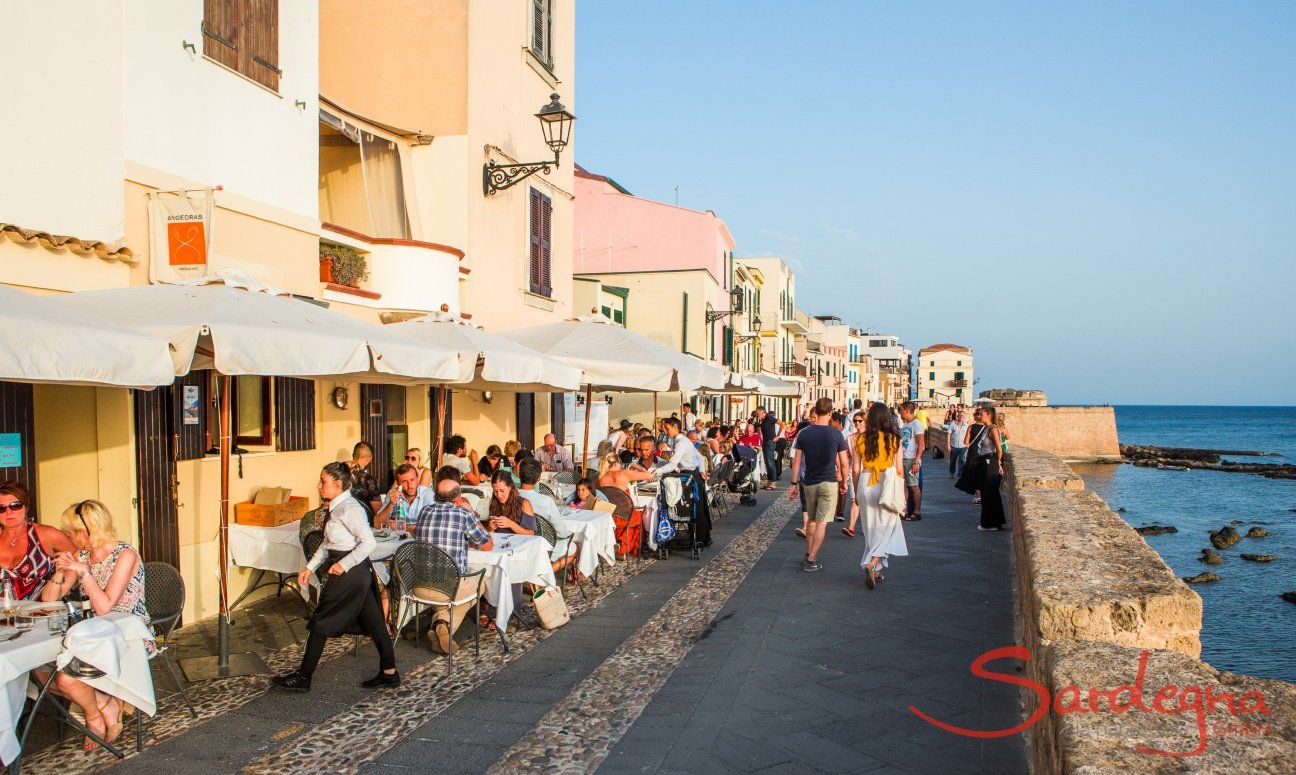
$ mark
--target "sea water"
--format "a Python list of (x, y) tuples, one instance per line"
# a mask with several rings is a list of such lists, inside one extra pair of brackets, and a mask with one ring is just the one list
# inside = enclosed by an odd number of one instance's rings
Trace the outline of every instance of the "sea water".
[[(1203, 599), (1202, 659), (1218, 669), (1296, 682), (1296, 605), (1279, 598), (1283, 591), (1296, 591), (1296, 480), (1267, 479), (1258, 475), (1197, 470), (1173, 471), (1123, 465), (1080, 464), (1072, 466), (1090, 489), (1099, 495), (1131, 525), (1136, 527), (1156, 523), (1176, 526), (1178, 533), (1145, 537), (1181, 578), (1209, 570), (1222, 578), (1220, 582), (1192, 585)], [(1115, 410), (1120, 443), (1127, 444), (1271, 452), (1281, 457), (1230, 457), (1238, 462), (1296, 464), (1296, 407), (1116, 406)], [(1244, 524), (1234, 526), (1244, 537), (1233, 547), (1217, 552), (1226, 559), (1222, 566), (1200, 562), (1202, 548), (1211, 548), (1209, 533), (1237, 520)], [(1265, 564), (1241, 560), (1242, 553), (1278, 555), (1278, 560)], [(1271, 534), (1264, 538), (1245, 538), (1247, 529), (1261, 525)]]

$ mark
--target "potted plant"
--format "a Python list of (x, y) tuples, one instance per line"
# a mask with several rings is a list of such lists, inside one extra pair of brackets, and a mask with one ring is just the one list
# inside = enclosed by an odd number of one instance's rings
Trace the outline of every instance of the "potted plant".
[(365, 255), (350, 247), (343, 245), (320, 243), (320, 278), (322, 282), (333, 283), (350, 287), (359, 288), (361, 283), (369, 278)]

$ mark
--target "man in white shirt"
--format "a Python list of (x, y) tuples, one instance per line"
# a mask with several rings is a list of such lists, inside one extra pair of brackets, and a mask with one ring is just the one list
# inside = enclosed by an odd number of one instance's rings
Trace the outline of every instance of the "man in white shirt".
[(711, 519), (708, 500), (705, 490), (704, 459), (694, 444), (683, 434), (680, 420), (668, 417), (664, 422), (664, 428), (669, 441), (673, 445), (670, 459), (655, 470), (658, 478), (669, 473), (690, 473), (701, 488), (697, 506), (697, 540), (705, 546), (710, 546)]
[(925, 427), (916, 417), (917, 405), (913, 402), (905, 402), (899, 406), (903, 464), (905, 473), (905, 481), (909, 494), (910, 512), (901, 518), (907, 521), (916, 521), (921, 519), (921, 486), (920, 471), (922, 455), (925, 449)]
[(695, 430), (698, 422), (698, 417), (694, 412), (692, 403), (686, 403), (681, 406), (681, 416), (682, 428), (684, 432)]
[(472, 485), (480, 484), (483, 478), (477, 470), (478, 457), (476, 451), (467, 449), (467, 444), (464, 436), (456, 434), (448, 438), (445, 445), (445, 455), (443, 459), (443, 464), (456, 468), (460, 471), (463, 482)]
[(540, 462), (545, 471), (572, 471), (574, 466), (570, 452), (564, 447), (557, 444), (556, 436), (551, 433), (545, 435), (543, 445), (535, 452), (535, 456)]
[(967, 454), (966, 439), (968, 427), (963, 409), (957, 406), (953, 411), (951, 419), (946, 425), (948, 436), (947, 452), (949, 459), (949, 478), (954, 478), (961, 475), (966, 459)]
[(553, 524), (555, 519), (561, 517), (561, 511), (553, 498), (538, 491), (537, 486), (542, 472), (542, 468), (539, 462), (532, 458), (522, 460), (519, 465), (518, 475), (520, 480), (519, 493), (521, 497), (531, 503), (535, 514), (544, 518)]

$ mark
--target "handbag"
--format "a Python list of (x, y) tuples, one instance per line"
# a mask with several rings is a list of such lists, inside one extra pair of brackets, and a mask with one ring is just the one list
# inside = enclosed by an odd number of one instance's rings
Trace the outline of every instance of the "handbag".
[[(983, 454), (969, 460), (963, 470), (955, 484), (956, 488), (968, 494), (973, 494), (979, 490), (985, 474), (985, 470), (991, 456)], [(986, 426), (982, 426), (981, 432), (971, 440), (967, 448), (970, 454), (976, 450), (979, 442), (986, 432)]]
[(882, 509), (901, 515), (906, 514), (907, 500), (904, 485), (899, 474), (897, 474), (893, 466), (888, 466), (881, 474), (880, 480), (881, 490), (879, 501), (879, 505)]
[(548, 630), (556, 629), (569, 621), (570, 615), (561, 590), (556, 587), (543, 587), (534, 593), (532, 601), (541, 625)]

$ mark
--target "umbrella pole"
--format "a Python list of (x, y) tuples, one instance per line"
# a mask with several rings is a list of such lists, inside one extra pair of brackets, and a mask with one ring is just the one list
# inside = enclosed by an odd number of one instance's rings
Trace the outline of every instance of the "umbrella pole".
[(652, 424), (652, 428), (655, 442), (659, 430), (657, 424), (659, 418), (658, 401), (658, 395), (657, 391), (653, 391), (653, 403)]
[(220, 488), (219, 536), (219, 580), (218, 653), (216, 657), (200, 657), (181, 660), (180, 665), (188, 681), (196, 681), (267, 672), (267, 667), (258, 653), (246, 652), (237, 654), (232, 661), (229, 647), (230, 614), (228, 590), (229, 552), (230, 463), (232, 428), (232, 413), (231, 409), (232, 379), (229, 375), (218, 374), (219, 408)]
[(445, 420), (446, 392), (447, 388), (440, 386), (437, 390), (437, 417), (436, 440), (437, 447), (436, 464), (437, 471), (441, 467), (444, 453), (444, 436)]
[(590, 422), (592, 411), (592, 385), (587, 385), (584, 418), (584, 438), (581, 453), (581, 462), (580, 469), (585, 476), (588, 466), (588, 454), (590, 427)]

